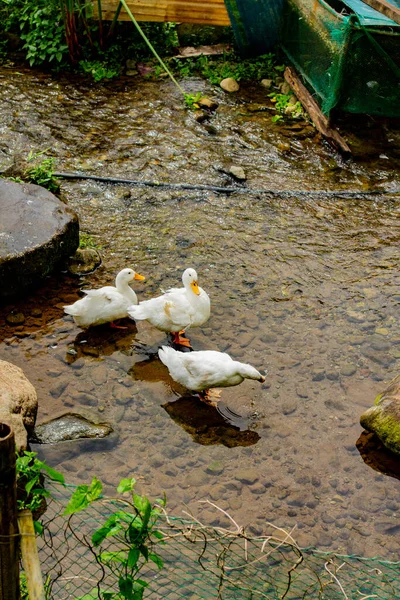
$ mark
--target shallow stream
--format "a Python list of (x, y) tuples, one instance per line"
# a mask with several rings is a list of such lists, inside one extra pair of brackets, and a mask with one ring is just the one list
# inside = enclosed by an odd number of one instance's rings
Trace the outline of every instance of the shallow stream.
[[(265, 91), (251, 87), (231, 97), (195, 79), (183, 82), (187, 91), (202, 90), (220, 101), (219, 109), (203, 124), (197, 123), (169, 82), (149, 82), (137, 76), (104, 86), (7, 67), (0, 68), (0, 168), (8, 167), (14, 156), (45, 150), (56, 158), (56, 170), (132, 179), (239, 187), (235, 194), (102, 184), (91, 181), (62, 181), (62, 197), (79, 213), (82, 231), (89, 234), (101, 248), (103, 267), (80, 280), (64, 274), (56, 275), (29, 297), (0, 308), (0, 357), (20, 366), (39, 392), (38, 424), (68, 411), (111, 424), (115, 432), (108, 438), (32, 447), (72, 483), (88, 483), (95, 474), (110, 489), (130, 474), (138, 480), (141, 492), (155, 499), (165, 490), (170, 511), (180, 514), (186, 506), (210, 525), (219, 523), (219, 512), (196, 502), (207, 497), (256, 534), (261, 534), (266, 520), (291, 531), (299, 544), (343, 553), (399, 558), (399, 479), (368, 466), (356, 446), (362, 432), (358, 417), (399, 371), (400, 347), (400, 200), (395, 194), (347, 198), (292, 194), (248, 194), (246, 188), (279, 191), (399, 189), (400, 131), (397, 125), (356, 118), (343, 124), (354, 147), (354, 158), (346, 162), (332, 153), (306, 123), (274, 125)], [(113, 330), (106, 326), (84, 333), (63, 312), (63, 306), (80, 298), (80, 289), (112, 283), (117, 271), (131, 265), (147, 279), (134, 287), (141, 300), (179, 283), (183, 271), (188, 265), (197, 268), (199, 283), (211, 296), (212, 314), (207, 325), (189, 332), (194, 349), (219, 349), (268, 373), (265, 385), (249, 381), (222, 392), (221, 413), (184, 394), (155, 355), (166, 336), (145, 323), (128, 322), (127, 330)], [(239, 185), (226, 172), (232, 164), (244, 167), (248, 182)], [(7, 325), (6, 318), (13, 310), (23, 312), (26, 322), (17, 326)]]

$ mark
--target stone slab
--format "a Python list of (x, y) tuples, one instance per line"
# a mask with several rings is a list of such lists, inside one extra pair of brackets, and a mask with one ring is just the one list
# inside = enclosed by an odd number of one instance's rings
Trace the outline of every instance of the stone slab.
[(71, 255), (74, 253), (79, 244), (79, 224), (77, 214), (49, 191), (37, 185), (26, 183), (22, 184), (0, 179), (0, 299), (5, 299), (22, 293), (31, 287), (39, 285), (43, 279), (50, 274)]

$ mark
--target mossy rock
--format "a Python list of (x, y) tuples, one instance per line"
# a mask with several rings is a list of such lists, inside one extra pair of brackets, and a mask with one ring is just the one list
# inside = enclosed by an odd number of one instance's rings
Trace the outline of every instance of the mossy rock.
[(382, 393), (378, 395), (373, 406), (363, 413), (360, 418), (360, 423), (365, 429), (376, 434), (385, 446), (394, 453), (400, 455), (400, 375), (396, 377)]

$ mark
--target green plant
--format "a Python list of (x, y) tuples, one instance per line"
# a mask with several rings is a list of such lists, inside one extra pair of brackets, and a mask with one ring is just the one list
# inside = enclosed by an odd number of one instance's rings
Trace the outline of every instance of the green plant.
[(84, 233), (85, 232), (80, 232), (79, 237), (79, 248), (84, 249), (90, 248), (97, 249), (102, 247), (95, 243), (95, 241), (90, 234)]
[[(30, 509), (33, 514), (42, 508), (45, 498), (50, 497), (50, 492), (43, 486), (43, 474), (45, 473), (47, 477), (56, 482), (64, 484), (64, 479), (63, 475), (37, 458), (37, 453), (28, 451), (25, 451), (21, 454), (17, 455), (16, 464), (17, 486), (17, 502), (19, 510)], [(41, 534), (42, 528), (40, 523), (35, 520), (34, 523), (36, 531)]]
[(65, 57), (68, 48), (65, 39), (65, 33), (61, 13), (58, 6), (54, 0), (26, 0), (24, 3), (19, 0), (10, 0), (8, 3), (10, 14), (10, 23), (17, 22), (20, 29), (20, 37), (25, 43), (23, 47), (26, 51), (26, 58), (29, 62), (31, 66), (46, 63), (61, 63)]
[(271, 99), (274, 104), (278, 114), (272, 117), (272, 122), (277, 122), (283, 120), (283, 115), (291, 116), (289, 117), (294, 118), (304, 117), (304, 112), (302, 106), (300, 102), (296, 100), (295, 96), (291, 93), (287, 94), (273, 92), (268, 95)]
[[(151, 561), (159, 570), (164, 566), (161, 558), (154, 550), (155, 543), (163, 543), (163, 535), (156, 528), (161, 509), (165, 506), (165, 498), (152, 505), (146, 497), (137, 495), (134, 491), (135, 485), (135, 479), (122, 479), (117, 489), (119, 494), (130, 494), (130, 499), (124, 498), (113, 499), (122, 507), (112, 514), (101, 527), (96, 530), (92, 536), (93, 552), (106, 541), (112, 541), (113, 551), (100, 551), (95, 558), (105, 567), (114, 578), (119, 591), (104, 591), (99, 587), (77, 600), (90, 600), (99, 598), (103, 600), (141, 600), (148, 583), (139, 578), (139, 574), (144, 565)], [(95, 476), (90, 485), (80, 485), (73, 494), (63, 514), (70, 515), (86, 508), (93, 502), (100, 498), (102, 490), (102, 484)]]
[(195, 94), (185, 94), (184, 98), (186, 106), (191, 109), (195, 109), (199, 108), (199, 107), (198, 103), (202, 96), (202, 92), (198, 92)]
[(85, 73), (89, 74), (93, 77), (94, 81), (101, 81), (105, 79), (111, 79), (118, 76), (121, 70), (121, 65), (109, 65), (106, 61), (96, 60), (81, 60), (79, 63), (79, 68)]
[[(37, 162), (34, 166), (28, 167), (25, 173), (26, 177), (29, 182), (34, 183), (43, 187), (54, 193), (59, 192), (59, 184), (57, 180), (54, 176), (54, 158), (44, 158), (41, 162)], [(28, 162), (35, 162), (43, 153), (45, 151), (34, 154), (35, 153), (30, 152), (27, 159)]]
[(243, 81), (260, 80), (264, 78), (270, 78), (274, 80), (281, 72), (285, 68), (281, 65), (277, 65), (275, 57), (272, 53), (263, 55), (253, 59), (243, 59), (239, 57), (233, 52), (217, 57), (211, 57), (203, 55), (195, 58), (187, 59), (181, 59), (175, 58), (171, 59), (172, 66), (177, 75), (184, 77), (195, 75), (200, 75), (208, 79), (212, 84), (217, 85), (224, 79), (230, 77), (238, 81)]

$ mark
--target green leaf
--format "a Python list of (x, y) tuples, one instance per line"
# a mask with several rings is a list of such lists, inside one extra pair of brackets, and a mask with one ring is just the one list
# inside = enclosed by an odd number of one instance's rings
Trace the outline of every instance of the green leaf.
[(46, 471), (47, 475), (53, 480), (63, 484), (65, 483), (64, 477), (61, 473), (44, 463), (43, 464), (42, 468)]
[(163, 560), (157, 554), (149, 552), (149, 559), (151, 560), (156, 564), (159, 569), (162, 569), (164, 565)]
[(126, 552), (124, 551), (117, 551), (113, 552), (106, 552), (100, 553), (99, 557), (102, 563), (106, 564), (111, 562), (126, 564)]
[(38, 521), (34, 520), (33, 522), (35, 531), (38, 535), (42, 535), (44, 528), (42, 524)]
[(84, 485), (79, 486), (72, 495), (70, 501), (67, 506), (63, 514), (64, 515), (73, 514), (88, 507), (89, 505), (101, 495), (102, 489), (102, 484), (95, 476), (92, 481), (90, 486)]
[(133, 569), (136, 565), (138, 561), (140, 554), (139, 549), (137, 548), (131, 548), (129, 551), (127, 564), (129, 569)]
[(132, 600), (133, 598), (133, 583), (132, 578), (128, 577), (127, 578), (121, 577), (120, 577), (118, 582), (119, 586), (119, 590), (126, 600)]
[(147, 562), (149, 558), (149, 552), (148, 547), (142, 544), (139, 548), (140, 552), (144, 557), (146, 560)]
[(133, 478), (126, 478), (121, 480), (117, 488), (118, 493), (123, 493), (128, 491), (132, 491), (136, 482), (137, 481)]

